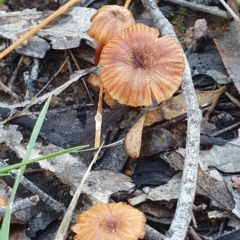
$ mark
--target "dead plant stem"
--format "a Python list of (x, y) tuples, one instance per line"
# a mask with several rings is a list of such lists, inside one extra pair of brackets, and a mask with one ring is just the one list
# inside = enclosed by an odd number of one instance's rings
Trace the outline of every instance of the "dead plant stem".
[[(99, 148), (101, 140), (101, 133), (102, 117), (102, 105), (103, 87), (101, 83), (100, 84), (100, 90), (99, 95), (98, 106), (97, 113), (95, 117), (95, 148)], [(96, 152), (95, 153), (96, 155)]]
[(83, 187), (87, 178), (89, 175), (93, 165), (96, 161), (98, 157), (98, 153), (100, 152), (102, 145), (103, 147), (103, 142), (101, 146), (99, 149), (96, 153), (93, 159), (85, 173), (72, 199), (61, 223), (56, 235), (55, 240), (65, 240), (66, 238), (66, 234), (68, 230), (69, 225), (76, 206)]
[(124, 8), (128, 9), (129, 6), (131, 2), (131, 0), (126, 0), (125, 5), (124, 3)]

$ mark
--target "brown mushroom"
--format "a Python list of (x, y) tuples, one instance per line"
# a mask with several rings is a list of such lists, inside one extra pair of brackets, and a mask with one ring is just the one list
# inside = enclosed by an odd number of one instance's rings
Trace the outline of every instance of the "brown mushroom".
[(89, 36), (93, 38), (98, 42), (104, 44), (105, 44), (111, 39), (116, 36), (120, 35), (124, 29), (134, 24), (135, 24), (135, 20), (133, 17), (132, 13), (127, 9), (121, 6), (115, 5), (106, 5), (102, 7), (92, 16), (91, 20), (92, 22), (90, 27), (88, 31)]
[(123, 203), (112, 203), (108, 204), (98, 204), (89, 209), (90, 210), (85, 211), (78, 216), (77, 223), (72, 227), (72, 231), (78, 234), (74, 238), (74, 240), (91, 240), (95, 239), (110, 240), (134, 240), (143, 239), (145, 234), (145, 227), (146, 219), (143, 213), (136, 209), (130, 206)]
[(151, 96), (159, 103), (170, 99), (180, 86), (182, 81), (182, 75), (185, 67), (182, 49), (171, 35), (158, 38), (159, 33), (157, 29), (141, 24), (135, 24), (124, 30), (122, 36), (116, 36), (105, 45), (101, 54), (99, 64), (103, 66), (103, 68), (100, 73), (100, 78), (104, 88), (110, 95), (120, 103), (132, 106), (148, 106), (152, 104)]
[(127, 9), (121, 6), (115, 5), (106, 5), (102, 7), (92, 16), (91, 20), (92, 22), (90, 27), (88, 31), (88, 35), (97, 41), (97, 45), (95, 53), (95, 64), (97, 65), (99, 61), (100, 54), (104, 45), (111, 39), (116, 36), (121, 35), (122, 31), (126, 28), (134, 24), (135, 24), (135, 19), (133, 17), (132, 13)]

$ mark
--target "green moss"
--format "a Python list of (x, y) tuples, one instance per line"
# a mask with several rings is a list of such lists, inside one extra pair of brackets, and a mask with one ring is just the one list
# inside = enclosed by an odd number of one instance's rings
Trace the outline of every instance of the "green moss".
[(169, 19), (170, 21), (179, 32), (184, 33), (186, 31), (185, 22), (185, 18), (187, 18), (183, 15), (181, 14), (187, 14), (187, 8), (183, 7), (181, 7), (177, 10), (179, 11), (175, 13), (170, 13), (169, 15)]
[(222, 28), (223, 27), (226, 25), (228, 25), (228, 19), (224, 18), (218, 17), (216, 21), (217, 26)]

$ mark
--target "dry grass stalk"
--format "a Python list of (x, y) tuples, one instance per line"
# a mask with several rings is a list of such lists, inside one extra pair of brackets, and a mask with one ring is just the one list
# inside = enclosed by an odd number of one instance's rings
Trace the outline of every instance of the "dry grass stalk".
[(6, 49), (2, 52), (0, 54), (0, 60), (12, 51), (21, 44), (32, 36), (49, 23), (55, 19), (59, 16), (63, 14), (70, 8), (77, 3), (81, 2), (83, 0), (71, 0), (68, 2), (52, 14), (48, 17), (42, 22), (32, 29), (23, 35), (16, 41)]

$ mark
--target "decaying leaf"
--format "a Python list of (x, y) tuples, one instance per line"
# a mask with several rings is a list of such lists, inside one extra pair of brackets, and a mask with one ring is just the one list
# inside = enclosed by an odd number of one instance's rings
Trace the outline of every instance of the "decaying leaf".
[(240, 146), (240, 138), (238, 138), (222, 146), (213, 146), (213, 148), (200, 154), (200, 165), (203, 170), (206, 171), (212, 167), (219, 170), (224, 173), (231, 173), (240, 172), (239, 158)]
[[(171, 120), (171, 119), (183, 114), (186, 113), (186, 108), (184, 99), (182, 94), (179, 94), (179, 95), (164, 103), (159, 107), (164, 119), (167, 120)], [(196, 94), (199, 106), (209, 103), (210, 105), (209, 109), (208, 110), (209, 113), (213, 110), (219, 98), (226, 89), (226, 86), (214, 91), (197, 91)]]
[(140, 153), (141, 146), (142, 130), (143, 129), (146, 115), (145, 113), (143, 116), (142, 115), (129, 131), (127, 135), (126, 136), (125, 143), (125, 147), (128, 154), (133, 158), (138, 158)]
[(175, 175), (167, 184), (159, 186), (155, 188), (152, 188), (146, 187), (142, 190), (149, 196), (147, 198), (153, 201), (159, 201), (163, 200), (168, 201), (179, 198), (178, 197), (180, 192), (181, 176), (181, 175), (180, 173), (176, 175)]
[(8, 145), (12, 145), (14, 146), (17, 142), (17, 144), (20, 143), (23, 138), (21, 132), (17, 131), (18, 126), (16, 125), (12, 125), (6, 126), (0, 125), (0, 134), (1, 138), (0, 142), (2, 143), (4, 142)]
[[(217, 178), (204, 171), (200, 168), (199, 167), (198, 173), (197, 188), (196, 190), (197, 194), (203, 195), (204, 196), (208, 196), (211, 200), (211, 205), (217, 207), (221, 209), (232, 210), (232, 212), (235, 208), (235, 204), (234, 201), (224, 180), (221, 176)], [(183, 168), (184, 159), (179, 153), (175, 152), (170, 152), (165, 158), (175, 170), (182, 170)], [(156, 194), (156, 199), (158, 199), (161, 193), (159, 192), (157, 196)], [(181, 151), (183, 156), (184, 155), (185, 149), (181, 149), (184, 151)], [(150, 190), (153, 191), (153, 189)], [(180, 188), (180, 183), (179, 186)]]
[(173, 137), (171, 133), (167, 130), (156, 126), (156, 127), (148, 129), (142, 133), (142, 142), (141, 147), (140, 156), (150, 156), (160, 152), (162, 152), (174, 149), (177, 145), (176, 141)]
[[(49, 43), (45, 40), (51, 41), (51, 45), (53, 49), (65, 49), (74, 48), (78, 47), (82, 39), (87, 40), (88, 44), (94, 47), (95, 42), (90, 38), (86, 32), (90, 25), (90, 17), (97, 11), (94, 9), (77, 7), (73, 7), (65, 14), (59, 17), (51, 23), (45, 28), (38, 31), (37, 36), (32, 37), (24, 44), (15, 49), (20, 53), (28, 56), (44, 58), (46, 52), (50, 47)], [(40, 12), (33, 12), (31, 9), (31, 12), (16, 12), (14, 16), (6, 13), (0, 16), (1, 25), (0, 26), (0, 36), (7, 39), (14, 41), (22, 35), (44, 19), (45, 19), (48, 14)]]
[[(179, 95), (162, 104), (158, 107), (149, 111), (139, 118), (138, 120), (132, 127), (128, 133), (125, 140), (125, 144), (126, 150), (129, 156), (133, 158), (138, 158), (140, 154), (142, 135), (142, 131), (144, 126), (149, 126), (156, 122), (164, 120), (169, 120), (185, 113), (186, 113), (186, 108), (184, 98), (182, 94)], [(196, 92), (198, 102), (199, 106), (206, 104), (210, 104), (207, 114), (209, 115), (214, 108), (219, 98), (226, 89), (226, 86), (214, 91), (202, 91)]]
[(240, 85), (239, 81), (240, 75), (239, 69), (240, 53), (239, 46), (234, 46), (221, 41), (215, 39), (215, 43), (221, 56), (223, 63), (229, 75), (233, 81), (234, 84), (239, 93), (240, 93)]

